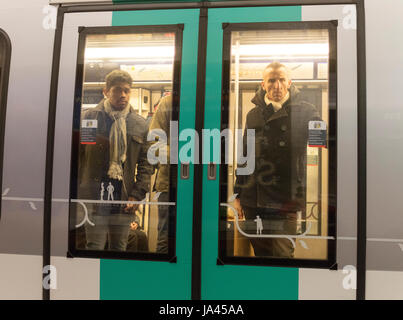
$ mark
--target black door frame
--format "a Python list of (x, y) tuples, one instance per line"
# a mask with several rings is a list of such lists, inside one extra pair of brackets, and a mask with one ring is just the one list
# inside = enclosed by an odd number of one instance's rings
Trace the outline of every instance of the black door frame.
[[(61, 47), (64, 17), (66, 13), (115, 11), (171, 9), (200, 9), (197, 87), (197, 96), (201, 99), (197, 99), (195, 129), (201, 134), (204, 117), (204, 100), (206, 49), (208, 8), (217, 8), (280, 6), (335, 5), (355, 5), (357, 14), (357, 72), (358, 108), (357, 133), (358, 137), (357, 208), (357, 287), (356, 296), (357, 300), (365, 300), (366, 274), (366, 255), (367, 227), (366, 204), (367, 197), (366, 186), (367, 179), (366, 175), (367, 163), (366, 159), (367, 149), (367, 141), (366, 130), (367, 126), (366, 99), (366, 50), (365, 27), (365, 0), (259, 0), (257, 1), (226, 1), (210, 2), (206, 1), (182, 3), (122, 4), (109, 4), (59, 5), (55, 32), (50, 90), (47, 137), (44, 206), (43, 235), (43, 267), (50, 265), (51, 243), (51, 213), (53, 181), (53, 167), (57, 94), (60, 64)], [(194, 187), (195, 193), (193, 218), (192, 291), (192, 299), (201, 300), (201, 234), (202, 208), (201, 204), (203, 172), (202, 164), (197, 164), (195, 168), (194, 177)], [(43, 300), (50, 300), (50, 289), (43, 288)], [(43, 274), (44, 279), (47, 274)]]
[[(7, 101), (8, 93), (8, 89), (9, 79), (12, 48), (11, 40), (6, 32), (0, 28), (0, 38), (5, 42), (4, 54), (5, 54), (2, 65), (0, 65), (1, 70), (0, 77), (0, 169), (0, 190), (3, 190), (2, 186), (3, 177), (3, 173), (4, 147), (5, 126), (6, 122)], [(0, 221), (1, 219), (1, 211), (2, 197), (0, 197)]]

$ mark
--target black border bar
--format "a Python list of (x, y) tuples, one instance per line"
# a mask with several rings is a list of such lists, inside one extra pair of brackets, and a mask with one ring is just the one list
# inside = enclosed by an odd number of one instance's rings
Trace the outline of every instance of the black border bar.
[(357, 15), (357, 83), (358, 105), (357, 113), (358, 129), (358, 140), (357, 144), (358, 150), (358, 159), (357, 168), (358, 174), (357, 189), (357, 212), (358, 216), (357, 227), (357, 283), (356, 300), (365, 300), (366, 290), (366, 258), (367, 236), (367, 101), (366, 72), (366, 48), (365, 25), (365, 7), (364, 0), (359, 0), (356, 7)]
[[(199, 151), (198, 154), (199, 159), (195, 159), (194, 170), (193, 201), (192, 245), (192, 270), (191, 293), (191, 300), (201, 300), (201, 283), (202, 263), (201, 259), (202, 253), (202, 207), (203, 199), (202, 195), (203, 173), (202, 155)], [(199, 27), (198, 56), (196, 98), (196, 110), (195, 129), (199, 136), (202, 136), (202, 130), (204, 126), (205, 100), (206, 72), (207, 46), (208, 18), (208, 8), (200, 8)]]
[(326, 29), (330, 30), (334, 27), (337, 27), (337, 20), (332, 20), (330, 21), (290, 21), (268, 22), (239, 23), (226, 23), (225, 26), (223, 24), (224, 33), (228, 34), (233, 31), (244, 31), (267, 30), (283, 30), (306, 29)]
[[(61, 49), (64, 17), (64, 11), (58, 7), (57, 21), (55, 33), (53, 55), (51, 81), (50, 90), (47, 135), (46, 158), (45, 186), (44, 199), (44, 215), (43, 219), (44, 223), (43, 234), (43, 268), (51, 264), (51, 225), (52, 203), (53, 177), (54, 149), (55, 132), (56, 110), (58, 87), (60, 64)], [(50, 290), (42, 286), (42, 294), (43, 300), (50, 300)], [(42, 274), (43, 280), (48, 275)]]
[[(5, 128), (7, 104), (8, 90), (10, 67), (12, 48), (11, 40), (7, 34), (4, 30), (0, 29), (0, 36), (4, 41), (5, 45), (4, 54), (5, 52), (4, 60), (2, 66), (2, 71), (0, 79), (0, 135), (0, 192), (2, 193), (3, 187), (3, 172), (4, 150)], [(1, 219), (1, 214), (2, 196), (0, 196), (0, 221)]]
[(225, 8), (248, 7), (279, 6), (287, 6), (330, 5), (347, 5), (356, 4), (361, 0), (300, 0), (302, 1), (294, 0), (254, 0), (248, 1), (242, 0), (240, 1), (216, 1), (212, 2), (208, 1), (192, 2), (188, 2), (152, 3), (146, 3), (120, 4), (88, 4), (80, 5), (76, 3), (74, 4), (62, 4), (62, 6), (66, 11), (66, 13), (81, 12), (119, 11), (136, 10), (154, 10), (177, 9), (187, 9), (210, 8)]

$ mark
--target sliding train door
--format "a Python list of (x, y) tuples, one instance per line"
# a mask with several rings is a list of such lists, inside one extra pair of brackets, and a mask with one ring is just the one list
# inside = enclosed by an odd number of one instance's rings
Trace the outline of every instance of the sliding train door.
[[(209, 9), (208, 14), (206, 85), (203, 145), (204, 155), (202, 230), (202, 274), (201, 299), (355, 299), (356, 295), (357, 209), (357, 81), (356, 15), (355, 6), (334, 5)], [(212, 141), (222, 141), (221, 151)], [(218, 150), (206, 154), (206, 150)]]
[[(64, 20), (58, 92), (54, 168), (51, 250), (51, 264), (57, 274), (57, 281), (51, 289), (51, 299), (190, 299), (192, 246), (193, 164), (185, 164), (179, 175), (178, 153), (188, 142), (188, 135), (174, 139), (178, 132), (194, 129), (195, 121), (198, 23), (199, 10), (145, 11), (133, 11), (65, 13)], [(111, 116), (105, 97), (111, 105), (111, 90), (122, 81), (122, 70), (132, 78), (132, 87), (119, 89), (119, 94), (129, 99), (132, 108), (124, 130), (119, 124), (111, 124), (116, 132), (127, 130), (126, 150), (132, 150), (124, 166), (135, 171), (136, 187), (132, 187), (133, 178), (120, 180), (116, 175), (100, 171), (103, 158), (117, 159), (111, 150), (119, 150), (123, 140), (116, 140), (104, 132)], [(170, 158), (158, 177), (149, 156), (147, 130), (151, 126), (158, 129), (171, 129), (166, 134), (172, 138), (167, 150)], [(157, 114), (162, 125), (158, 127), (151, 118)], [(137, 162), (133, 168), (129, 167), (134, 158)], [(120, 196), (127, 191), (131, 198)], [(147, 175), (152, 175), (148, 188)], [(155, 153), (158, 160), (164, 155)]]

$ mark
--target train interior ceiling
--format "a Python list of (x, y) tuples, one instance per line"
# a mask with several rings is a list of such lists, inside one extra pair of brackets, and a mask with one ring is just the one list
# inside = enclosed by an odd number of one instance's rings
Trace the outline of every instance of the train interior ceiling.
[(154, 112), (153, 108), (157, 103), (163, 94), (172, 90), (173, 61), (175, 51), (174, 34), (125, 34), (91, 35), (87, 37), (87, 43), (85, 53), (85, 75), (83, 101), (83, 109), (94, 107), (103, 97), (102, 90), (105, 84), (104, 80), (106, 75), (113, 70), (120, 69), (129, 72), (134, 80), (131, 94), (130, 103), (137, 112), (146, 118)]

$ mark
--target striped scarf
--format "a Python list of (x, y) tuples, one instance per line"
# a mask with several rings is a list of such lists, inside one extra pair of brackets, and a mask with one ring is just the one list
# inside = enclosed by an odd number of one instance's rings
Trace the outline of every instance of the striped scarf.
[(122, 164), (126, 161), (127, 145), (127, 139), (126, 118), (130, 110), (130, 104), (128, 103), (126, 107), (121, 111), (113, 110), (109, 100), (107, 98), (104, 103), (106, 113), (111, 117), (114, 121), (111, 128), (109, 136), (109, 145), (110, 157), (108, 175), (111, 179), (123, 180), (123, 169)]

